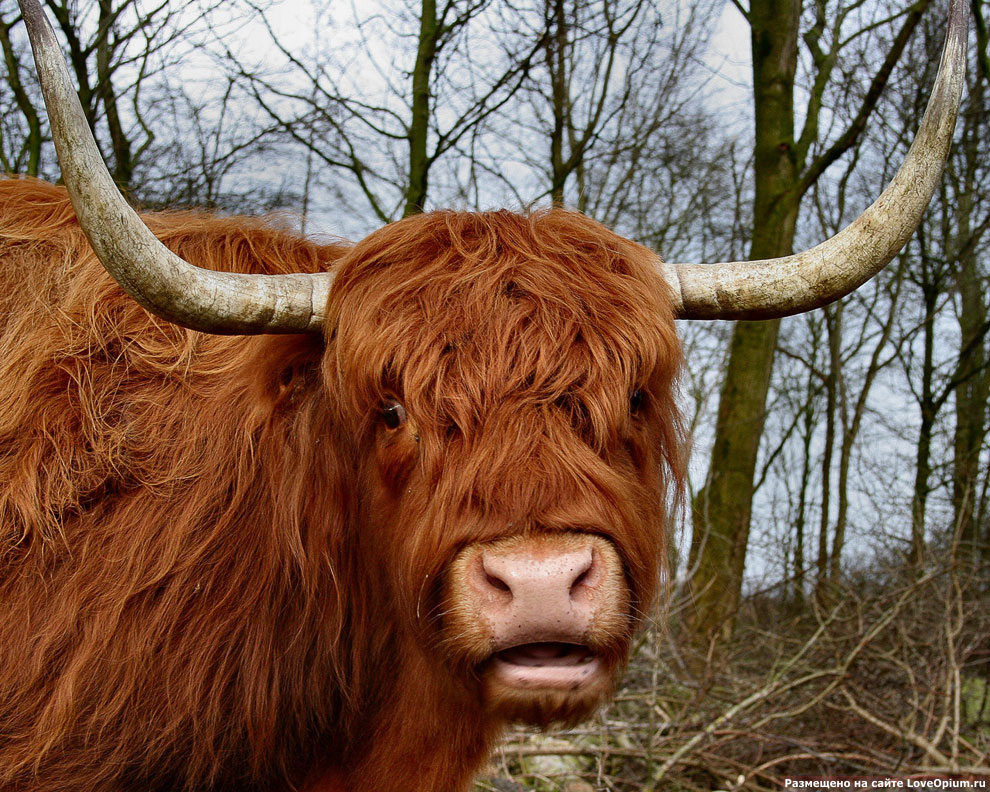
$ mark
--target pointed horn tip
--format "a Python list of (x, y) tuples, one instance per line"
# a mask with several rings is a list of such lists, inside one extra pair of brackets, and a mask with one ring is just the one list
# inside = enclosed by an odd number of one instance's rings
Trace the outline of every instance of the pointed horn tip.
[(46, 48), (57, 45), (54, 30), (43, 9), (39, 0), (18, 0), (18, 4), (33, 47), (39, 41)]

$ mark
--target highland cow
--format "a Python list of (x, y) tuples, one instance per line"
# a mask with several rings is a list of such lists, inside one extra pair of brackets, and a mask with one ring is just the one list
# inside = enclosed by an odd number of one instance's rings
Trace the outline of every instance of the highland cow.
[(947, 62), (917, 144), (893, 184), (855, 226), (811, 251), (774, 261), (712, 266), (662, 264), (654, 253), (573, 212), (427, 213), (387, 226), (356, 245), (318, 245), (266, 221), (191, 213), (134, 214), (112, 186), (36, 1), (22, 0), (68, 191), (29, 179), (0, 180), (0, 529), (3, 539), (0, 585), (0, 789), (22, 792), (375, 791), (454, 792), (464, 789), (507, 722), (572, 723), (588, 715), (612, 693), (635, 634), (656, 597), (665, 555), (667, 513), (684, 473), (674, 389), (679, 360), (674, 317), (763, 317), (805, 311), (843, 295), (890, 260), (934, 190), (958, 101), (961, 2), (956, 1)]
[(335, 271), (328, 336), (210, 336), (160, 321), (127, 297), (104, 270), (83, 237), (64, 190), (31, 180), (0, 180), (3, 325), (0, 341), (0, 520), (4, 533), (0, 651), (0, 789), (292, 789), (308, 780), (318, 789), (462, 789), (505, 720), (570, 721), (585, 716), (610, 691), (640, 614), (653, 599), (663, 551), (664, 494), (679, 476), (677, 425), (671, 389), (679, 357), (666, 287), (651, 268), (649, 252), (572, 213), (428, 214), (389, 226), (352, 248), (316, 245), (255, 221), (182, 213), (147, 217), (151, 230), (183, 257), (220, 270)]

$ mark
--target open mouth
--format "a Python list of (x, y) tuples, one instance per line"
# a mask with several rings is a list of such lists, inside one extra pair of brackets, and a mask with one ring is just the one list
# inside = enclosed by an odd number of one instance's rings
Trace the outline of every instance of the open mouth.
[(510, 687), (528, 689), (577, 690), (595, 679), (603, 669), (601, 658), (586, 645), (559, 642), (539, 642), (519, 645), (496, 652), (491, 661), (493, 673), (498, 681)]

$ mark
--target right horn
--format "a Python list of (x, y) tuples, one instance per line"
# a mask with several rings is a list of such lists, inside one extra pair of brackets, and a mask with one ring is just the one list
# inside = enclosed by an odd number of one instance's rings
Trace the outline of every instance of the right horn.
[(900, 169), (878, 199), (842, 231), (810, 250), (775, 259), (707, 264), (685, 263), (659, 263), (659, 270), (674, 292), (676, 317), (684, 319), (771, 319), (809, 311), (824, 306), (852, 292), (886, 266), (913, 234), (939, 183), (951, 143), (965, 76), (968, 27), (968, 0), (951, 0), (948, 29), (936, 82), (919, 130)]

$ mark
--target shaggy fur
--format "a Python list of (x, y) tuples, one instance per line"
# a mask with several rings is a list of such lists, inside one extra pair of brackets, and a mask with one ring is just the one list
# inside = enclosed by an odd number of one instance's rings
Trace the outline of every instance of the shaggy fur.
[[(199, 267), (274, 273), (336, 269), (326, 338), (209, 336), (168, 325), (134, 304), (108, 277), (87, 246), (63, 190), (31, 180), (1, 180), (0, 202), (0, 603), (0, 790), (59, 792), (279, 790), (462, 790), (486, 756), (512, 706), (487, 699), (477, 674), (478, 646), (447, 628), (459, 594), (444, 571), (465, 547), (517, 534), (582, 530), (607, 538), (623, 561), (632, 609), (628, 619), (598, 636), (619, 672), (636, 625), (655, 596), (664, 547), (665, 500), (682, 473), (672, 387), (679, 355), (666, 293), (646, 250), (573, 213), (433, 213), (390, 225), (353, 247), (313, 244), (267, 222), (190, 213), (162, 213), (145, 218), (166, 244)], [(378, 418), (383, 398), (399, 399), (410, 419), (393, 431)], [(592, 701), (575, 713), (548, 703), (536, 720), (553, 721), (588, 714)], [(644, 392), (642, 408), (630, 411), (630, 393)]]

